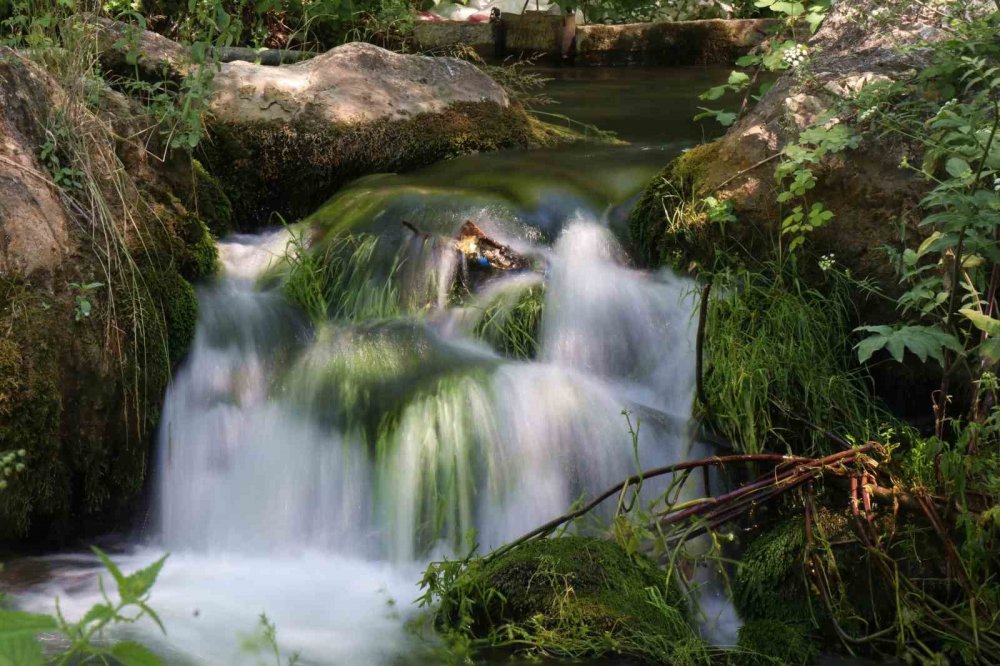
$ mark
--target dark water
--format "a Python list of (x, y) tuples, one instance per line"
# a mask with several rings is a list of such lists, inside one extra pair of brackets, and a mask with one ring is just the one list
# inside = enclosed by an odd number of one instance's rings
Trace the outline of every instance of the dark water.
[(699, 106), (733, 106), (732, 101), (725, 99), (707, 103), (697, 99), (700, 93), (727, 80), (731, 68), (715, 67), (686, 67), (680, 68), (540, 68), (536, 72), (552, 79), (546, 87), (546, 94), (558, 103), (538, 108), (542, 111), (557, 113), (617, 134), (621, 139), (638, 144), (654, 144), (679, 140), (698, 141), (719, 136), (723, 129), (712, 120), (697, 122), (692, 118), (699, 113)]

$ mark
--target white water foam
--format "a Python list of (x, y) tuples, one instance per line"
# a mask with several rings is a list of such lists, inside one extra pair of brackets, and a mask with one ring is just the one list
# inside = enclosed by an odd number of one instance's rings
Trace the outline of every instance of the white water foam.
[[(416, 366), (415, 394), (402, 397), (397, 426), (383, 441), (365, 444), (358, 432), (340, 430), (326, 418), (337, 406), (323, 405), (319, 393), (306, 402), (286, 391), (285, 373), (323, 372), (323, 354), (308, 351), (319, 343), (278, 294), (256, 291), (251, 279), (267, 268), (287, 239), (279, 233), (222, 244), (227, 277), (200, 290), (201, 314), (193, 350), (167, 393), (159, 445), (159, 535), (154, 542), (118, 559), (126, 570), (143, 565), (165, 550), (172, 553), (153, 592), (153, 603), (171, 634), (161, 640), (149, 623), (137, 628), (144, 641), (153, 640), (178, 663), (211, 664), (250, 663), (240, 644), (262, 611), (277, 623), (279, 641), (286, 653), (300, 652), (306, 664), (393, 664), (418, 649), (403, 624), (413, 614), (421, 561), (460, 542), (463, 531), (474, 526), (484, 547), (497, 546), (564, 512), (582, 494), (594, 494), (636, 470), (622, 409), (639, 409), (659, 415), (640, 428), (640, 465), (647, 467), (685, 458), (689, 442), (682, 427), (691, 409), (693, 331), (685, 281), (630, 269), (607, 228), (580, 218), (567, 227), (551, 252), (539, 361), (507, 362), (487, 353), (473, 363), (455, 351), (453, 367), (433, 369), (448, 376), (449, 384), (427, 383), (423, 340), (400, 352)], [(99, 599), (96, 585), (66, 590), (57, 581), (22, 600), (30, 608), (44, 608), (58, 592), (65, 612), (73, 617)], [(459, 329), (444, 329), (444, 351), (470, 344)], [(426, 269), (449, 273), (454, 267), (430, 261)], [(300, 386), (321, 386), (321, 381), (303, 381)], [(313, 362), (295, 364), (306, 353)]]

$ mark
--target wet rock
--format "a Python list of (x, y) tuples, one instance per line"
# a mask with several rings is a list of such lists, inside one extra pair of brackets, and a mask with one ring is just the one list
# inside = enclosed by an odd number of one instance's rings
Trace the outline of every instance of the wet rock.
[(50, 270), (59, 264), (72, 249), (69, 234), (69, 218), (64, 209), (57, 189), (40, 161), (38, 148), (44, 141), (44, 113), (62, 97), (58, 85), (43, 71), (20, 58), (10, 49), (0, 47), (0, 174), (0, 274), (31, 275), (41, 270)]
[[(86, 104), (73, 97), (39, 66), (8, 49), (0, 48), (0, 347), (0, 452), (24, 450), (24, 472), (5, 479), (0, 494), (0, 543), (13, 544), (23, 540), (58, 544), (89, 528), (103, 530), (102, 518), (128, 507), (145, 482), (148, 449), (171, 368), (181, 358), (193, 335), (198, 303), (189, 281), (213, 271), (216, 259), (214, 242), (199, 219), (179, 202), (163, 170), (176, 164), (148, 156), (146, 142), (156, 143), (140, 129), (156, 126), (120, 94), (101, 88)], [(74, 178), (92, 188), (53, 185), (54, 157), (63, 167), (81, 170)], [(103, 191), (101, 203), (92, 207), (94, 190)]]
[[(933, 11), (912, 4), (892, 26), (864, 28), (864, 15), (880, 3), (869, 1), (836, 4), (821, 29), (810, 42), (810, 82), (803, 84), (792, 71), (781, 77), (763, 99), (720, 140), (691, 150), (670, 164), (649, 186), (631, 216), (631, 238), (637, 254), (648, 264), (671, 263), (683, 268), (713, 265), (717, 258), (757, 261), (771, 256), (785, 212), (775, 198), (778, 190), (774, 175), (778, 150), (869, 82), (901, 79), (926, 65), (927, 53), (918, 49), (901, 49), (897, 47), (915, 43), (942, 19)], [(885, 248), (899, 245), (901, 224), (912, 238), (920, 236), (918, 204), (929, 186), (922, 178), (898, 166), (912, 146), (866, 137), (857, 149), (825, 158), (818, 172), (818, 187), (810, 194), (812, 201), (821, 201), (835, 214), (833, 221), (810, 235), (809, 250), (817, 256), (834, 252), (839, 263), (858, 277), (874, 279), (890, 292), (898, 287), (891, 262), (885, 260)], [(708, 196), (730, 203), (737, 221), (721, 225), (710, 220), (701, 203)], [(871, 302), (865, 315), (876, 320), (887, 317), (893, 304)], [(814, 261), (806, 269), (818, 273)]]
[(465, 266), (472, 271), (502, 271), (521, 270), (528, 267), (528, 261), (508, 247), (488, 237), (477, 225), (470, 221), (466, 221), (460, 229), (455, 242), (455, 246), (463, 256), (465, 260)]

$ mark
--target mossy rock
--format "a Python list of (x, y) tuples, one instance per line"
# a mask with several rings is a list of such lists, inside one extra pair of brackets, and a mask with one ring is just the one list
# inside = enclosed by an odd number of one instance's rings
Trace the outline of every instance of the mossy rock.
[(679, 655), (704, 654), (705, 646), (690, 627), (686, 600), (678, 585), (648, 557), (631, 555), (614, 542), (584, 537), (563, 537), (529, 541), (493, 559), (472, 560), (443, 600), (438, 615), (439, 625), (448, 628), (458, 626), (460, 614), (471, 616), (470, 637), (496, 644), (514, 636), (546, 653), (597, 657), (607, 654), (622, 654), (645, 660), (678, 663)]
[(489, 102), (460, 102), (439, 113), (422, 113), (406, 119), (341, 126), (317, 122), (272, 123), (265, 121), (226, 124), (214, 123), (210, 128), (211, 139), (200, 146), (200, 158), (210, 172), (218, 177), (225, 195), (231, 201), (235, 226), (241, 230), (252, 230), (275, 221), (275, 212), (290, 221), (306, 216), (314, 210), (341, 185), (363, 175), (412, 169), (463, 154), (527, 146), (536, 143), (543, 134), (521, 109), (500, 107)]
[(721, 228), (711, 223), (702, 201), (711, 192), (705, 185), (705, 176), (719, 158), (719, 143), (711, 143), (698, 146), (684, 153), (657, 175), (644, 191), (630, 216), (629, 237), (633, 257), (642, 264), (648, 266), (672, 265), (683, 269), (691, 264), (698, 265), (711, 264), (717, 248), (722, 248), (725, 239)]
[(0, 391), (0, 451), (25, 450), (25, 472), (13, 475), (0, 493), (0, 541), (54, 547), (86, 534), (105, 531), (126, 521), (147, 478), (149, 451), (158, 425), (161, 403), (172, 371), (190, 346), (197, 317), (197, 299), (189, 281), (214, 272), (217, 261), (214, 241), (202, 222), (184, 208), (174, 196), (161, 192), (149, 192), (148, 206), (137, 207), (141, 235), (121, 276), (83, 295), (91, 304), (90, 316), (78, 316), (75, 283), (107, 282), (97, 256), (84, 235), (77, 239), (84, 250), (51, 274), (35, 278), (11, 277), (0, 278)]
[[(139, 295), (129, 295), (126, 287), (94, 289), (85, 296), (93, 304), (90, 317), (78, 318), (75, 298), (78, 292), (68, 283), (93, 281), (93, 274), (61, 273), (51, 288), (9, 278), (0, 284), (0, 324), (7, 332), (0, 341), (0, 451), (25, 449), (25, 471), (10, 478), (8, 487), (0, 492), (0, 540), (10, 543), (26, 540), (39, 544), (57, 545), (85, 531), (103, 531), (124, 512), (145, 481), (149, 445), (158, 420), (159, 407), (171, 370), (165, 341), (169, 327), (160, 311), (162, 294), (139, 286)], [(147, 281), (154, 272), (140, 256), (136, 258)], [(105, 324), (111, 312), (115, 312), (111, 338)]]
[(738, 666), (807, 666), (815, 661), (819, 651), (816, 642), (810, 638), (807, 625), (770, 620), (755, 620), (746, 623), (739, 630), (735, 661)]
[[(759, 647), (768, 644), (767, 632), (776, 625), (794, 630), (774, 634), (772, 651), (756, 650), (764, 655), (777, 656), (782, 652), (797, 653), (802, 642), (796, 634), (803, 632), (818, 644), (837, 650), (840, 645), (839, 630), (858, 637), (871, 632), (873, 627), (889, 626), (898, 611), (896, 591), (874, 572), (874, 556), (855, 537), (847, 510), (840, 508), (834, 510), (820, 504), (813, 518), (813, 557), (807, 564), (804, 521), (801, 515), (789, 516), (752, 540), (740, 559), (733, 587), (733, 602), (740, 616), (750, 626), (740, 640)], [(923, 539), (907, 545), (908, 551), (898, 553), (903, 575), (930, 581), (944, 579), (944, 570), (937, 568), (945, 558)], [(823, 599), (811, 573), (817, 561), (828, 570), (827, 579), (832, 581), (829, 598)], [(875, 530), (881, 533), (892, 533), (902, 529), (890, 514), (877, 518)]]
[(217, 178), (210, 174), (198, 160), (192, 160), (192, 169), (194, 181), (193, 196), (186, 204), (189, 209), (194, 211), (211, 233), (220, 238), (234, 231), (233, 222), (233, 209), (230, 201)]
[(182, 359), (193, 341), (198, 317), (198, 300), (194, 289), (190, 283), (174, 271), (160, 271), (154, 275), (153, 287), (159, 294), (163, 309), (166, 340), (171, 365), (176, 366)]

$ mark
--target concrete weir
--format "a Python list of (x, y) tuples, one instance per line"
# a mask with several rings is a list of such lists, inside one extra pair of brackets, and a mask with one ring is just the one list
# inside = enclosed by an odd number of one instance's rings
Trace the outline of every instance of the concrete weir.
[(527, 11), (523, 15), (507, 14), (489, 23), (475, 23), (455, 21), (423, 21), (415, 24), (413, 38), (420, 51), (442, 50), (462, 44), (472, 48), (485, 58), (503, 58), (509, 55), (534, 56), (570, 64), (589, 66), (612, 66), (645, 65), (671, 66), (728, 64), (760, 43), (773, 20), (765, 19), (672, 21), (615, 25), (577, 25), (574, 17)]

